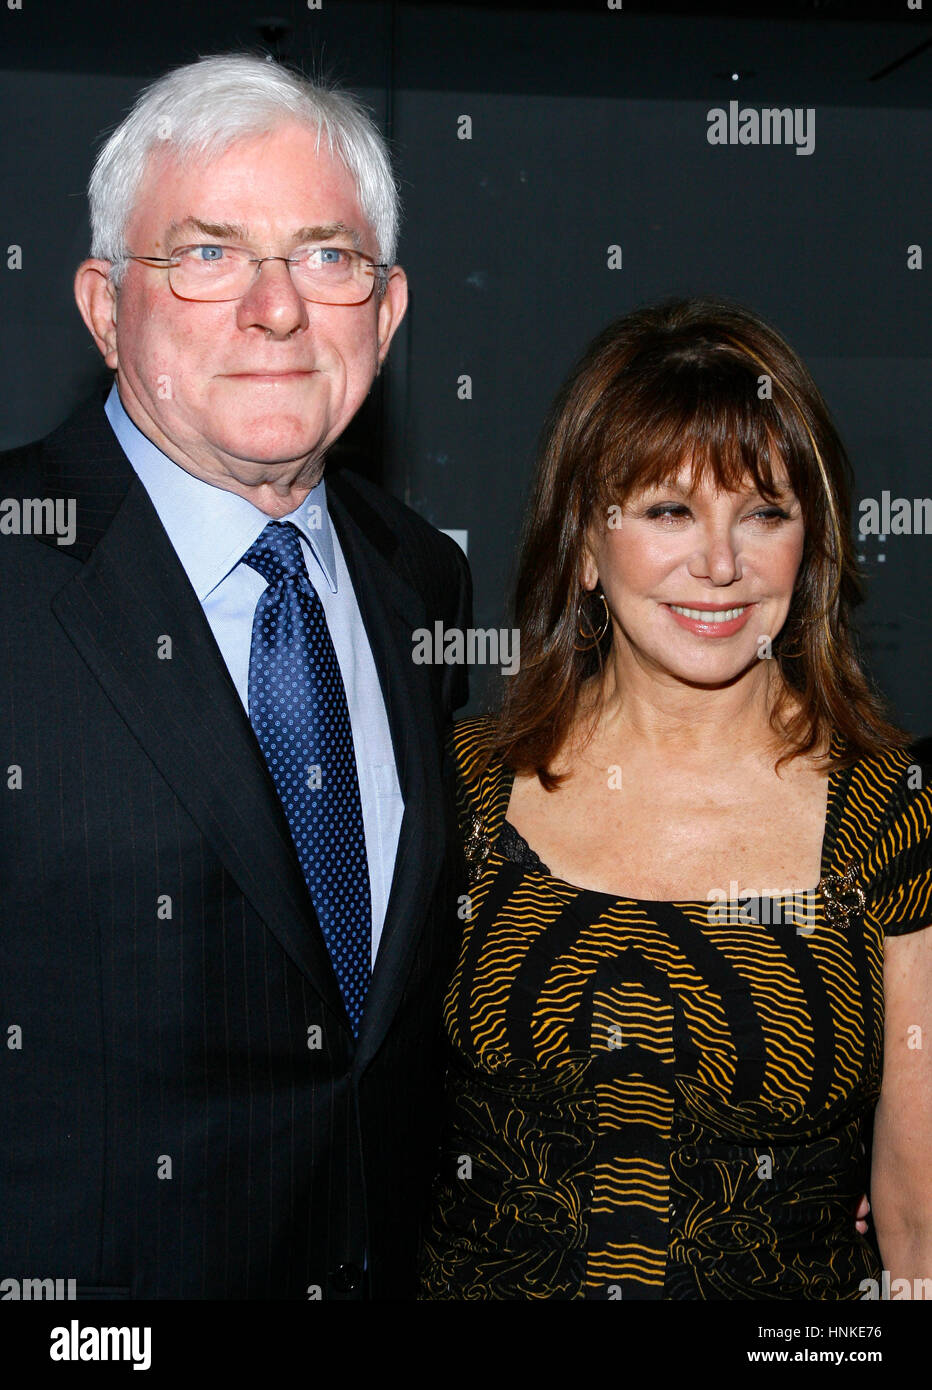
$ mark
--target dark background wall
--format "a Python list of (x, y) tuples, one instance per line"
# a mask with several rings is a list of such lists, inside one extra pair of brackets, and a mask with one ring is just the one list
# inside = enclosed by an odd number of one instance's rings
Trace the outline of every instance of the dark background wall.
[[(856, 498), (930, 495), (930, 269), (908, 269), (909, 246), (928, 254), (932, 21), (904, 0), (873, 4), (826, 0), (740, 6), (649, 3), (497, 6), (366, 3), (218, 0), (133, 7), (110, 0), (37, 5), (25, 0), (22, 10), (0, 9), (3, 42), (0, 242), (23, 248), (20, 270), (0, 258), (2, 447), (45, 433), (94, 385), (101, 367), (71, 300), (71, 277), (88, 244), (84, 189), (99, 136), (118, 122), (142, 84), (169, 66), (229, 48), (265, 48), (285, 60), (335, 76), (367, 100), (393, 143), (406, 211), (399, 258), (409, 273), (413, 299), (382, 379), (340, 452), (443, 528), (465, 532), (475, 579), (478, 625), (501, 626), (538, 431), (553, 392), (589, 338), (617, 313), (671, 293), (720, 293), (747, 303), (775, 323), (807, 360), (833, 411), (856, 468)], [(859, 546), (870, 595), (859, 622), (871, 664), (904, 724), (917, 734), (932, 733), (932, 679), (929, 536), (868, 537)], [(744, 105), (814, 108), (815, 149), (808, 157), (786, 147), (709, 145), (706, 112), (734, 98)], [(486, 672), (478, 671), (474, 705), (493, 694)], [(622, 269), (608, 269), (608, 247), (622, 248)], [(459, 399), (458, 378), (471, 377), (472, 399)], [(463, 115), (471, 119), (471, 139), (459, 139)]]

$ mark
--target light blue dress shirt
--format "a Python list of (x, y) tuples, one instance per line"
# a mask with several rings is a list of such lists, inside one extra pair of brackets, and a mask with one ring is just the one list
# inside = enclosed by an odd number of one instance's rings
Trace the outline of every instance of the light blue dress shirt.
[[(147, 438), (127, 415), (114, 383), (104, 409), (119, 442), (151, 500), (197, 596), (248, 715), (248, 677), (253, 618), (260, 595), (268, 585), (259, 573), (240, 561), (271, 518), (245, 498), (194, 477), (171, 460)], [(358, 775), (370, 882), (373, 963), (381, 935), (392, 880), (404, 807), (387, 716), (375, 663), (339, 542), (330, 522), (323, 479), (286, 519), (298, 528), (309, 579), (321, 600), (346, 691)]]

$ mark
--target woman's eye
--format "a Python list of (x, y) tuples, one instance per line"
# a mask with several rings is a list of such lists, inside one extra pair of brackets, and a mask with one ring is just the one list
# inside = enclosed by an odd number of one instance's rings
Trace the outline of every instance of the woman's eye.
[[(657, 503), (647, 506), (641, 514), (648, 520), (660, 520), (670, 525), (690, 518), (692, 513), (688, 505), (681, 503)], [(791, 518), (789, 512), (779, 505), (764, 505), (751, 512), (745, 519), (754, 521), (767, 526), (775, 526)]]
[(689, 510), (684, 504), (654, 504), (646, 509), (645, 516), (649, 519), (659, 519), (670, 518), (676, 520), (689, 516)]

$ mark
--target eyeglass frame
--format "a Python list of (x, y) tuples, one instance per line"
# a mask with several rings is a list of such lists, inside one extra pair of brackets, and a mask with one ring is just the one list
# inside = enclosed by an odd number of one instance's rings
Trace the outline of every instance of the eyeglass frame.
[[(389, 264), (376, 262), (363, 252), (351, 247), (325, 247), (321, 249), (338, 249), (369, 265), (373, 271), (372, 287), (362, 300), (345, 302), (313, 299), (306, 296), (291, 282), (296, 291), (305, 302), (326, 304), (335, 307), (353, 307), (368, 302), (380, 281), (384, 289), (388, 277), (383, 273), (391, 268)], [(205, 245), (224, 245), (218, 243), (192, 243), (177, 247), (169, 257), (145, 256), (126, 251), (119, 257), (121, 261), (132, 260), (168, 272), (182, 263), (177, 258), (179, 252)], [(254, 264), (256, 268), (252, 282), (241, 294), (222, 299), (191, 299), (178, 293), (168, 280), (173, 294), (187, 302), (198, 303), (231, 303), (243, 298), (254, 285), (263, 264), (267, 261), (281, 261), (290, 266), (299, 263), (286, 256), (250, 257), (245, 264)], [(252, 250), (247, 247), (231, 247), (227, 249)]]

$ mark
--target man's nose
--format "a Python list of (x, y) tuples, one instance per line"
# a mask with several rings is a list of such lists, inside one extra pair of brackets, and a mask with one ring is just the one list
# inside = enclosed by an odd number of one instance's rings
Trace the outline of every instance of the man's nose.
[(269, 257), (262, 260), (255, 268), (255, 275), (249, 288), (238, 304), (237, 319), (240, 328), (259, 327), (277, 337), (283, 338), (308, 326), (309, 320), (306, 302), (295, 289), (287, 259)]

